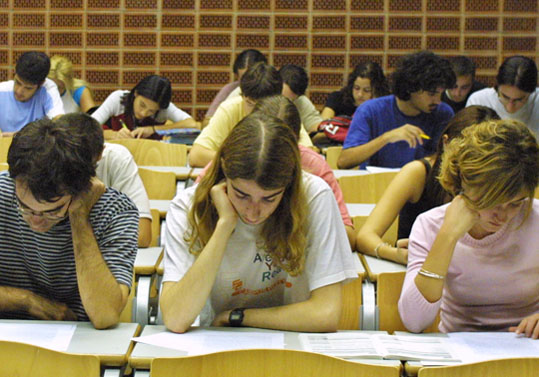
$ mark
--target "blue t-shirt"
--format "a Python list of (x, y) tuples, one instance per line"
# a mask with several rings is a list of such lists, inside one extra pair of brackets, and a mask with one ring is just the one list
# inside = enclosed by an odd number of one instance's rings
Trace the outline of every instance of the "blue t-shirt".
[(350, 148), (365, 144), (370, 141), (393, 129), (400, 127), (406, 124), (411, 124), (421, 128), (426, 135), (430, 136), (430, 140), (423, 140), (423, 145), (418, 145), (414, 148), (410, 148), (407, 142), (403, 141), (387, 144), (360, 166), (368, 165), (394, 168), (398, 168), (413, 160), (419, 159), (434, 153), (440, 136), (449, 121), (454, 114), (450, 106), (442, 102), (432, 113), (421, 113), (416, 116), (407, 116), (399, 110), (395, 95), (389, 95), (367, 101), (357, 108), (343, 146), (344, 149)]
[(50, 79), (46, 79), (44, 83), (39, 87), (31, 98), (25, 102), (18, 101), (14, 95), (14, 80), (0, 82), (0, 102), (1, 106), (0, 117), (0, 129), (4, 132), (17, 132), (27, 124), (31, 122), (42, 118), (46, 116), (52, 119), (56, 116), (64, 113), (62, 102), (56, 86)]

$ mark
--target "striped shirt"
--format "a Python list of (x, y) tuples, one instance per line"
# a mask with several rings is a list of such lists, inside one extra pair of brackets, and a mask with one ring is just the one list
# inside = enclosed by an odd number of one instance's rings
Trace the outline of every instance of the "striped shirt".
[[(26, 289), (52, 300), (64, 303), (76, 314), (79, 320), (89, 321), (79, 294), (70, 223), (68, 218), (60, 222), (44, 233), (34, 232), (18, 212), (14, 182), (6, 171), (0, 174), (0, 285)], [(108, 187), (105, 192), (95, 204), (90, 213), (90, 221), (98, 246), (109, 269), (118, 282), (130, 287), (132, 282), (133, 266), (137, 251), (138, 233), (138, 209), (126, 195)], [(31, 318), (25, 313), (0, 313), (2, 318)]]

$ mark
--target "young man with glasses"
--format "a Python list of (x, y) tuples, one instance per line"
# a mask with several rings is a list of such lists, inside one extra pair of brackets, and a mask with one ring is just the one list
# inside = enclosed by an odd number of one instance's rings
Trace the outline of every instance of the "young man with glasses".
[(128, 197), (113, 189), (107, 188), (95, 176), (96, 163), (90, 143), (71, 127), (67, 127), (68, 117), (55, 121), (44, 119), (30, 123), (14, 135), (8, 154), (9, 172), (0, 172), (0, 318), (25, 318), (51, 320), (90, 320), (96, 328), (106, 328), (116, 324), (126, 303), (132, 281), (133, 265), (137, 250), (138, 209)]
[(522, 56), (513, 56), (506, 59), (500, 67), (496, 79), (498, 84), (493, 88), (487, 88), (476, 92), (471, 95), (468, 100), (466, 106), (477, 105), (481, 105), (489, 107), (496, 111), (502, 119), (515, 119), (525, 123), (539, 138), (539, 88), (537, 88), (538, 72), (536, 64), (532, 59)]

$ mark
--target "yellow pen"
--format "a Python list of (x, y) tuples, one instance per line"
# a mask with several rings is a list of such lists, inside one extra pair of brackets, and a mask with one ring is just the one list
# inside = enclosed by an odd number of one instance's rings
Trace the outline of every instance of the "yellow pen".
[(427, 135), (423, 133), (422, 132), (419, 136), (423, 139), (429, 140), (431, 139), (430, 136)]
[(120, 121), (120, 122), (123, 128), (128, 129), (129, 129), (125, 123), (121, 118)]

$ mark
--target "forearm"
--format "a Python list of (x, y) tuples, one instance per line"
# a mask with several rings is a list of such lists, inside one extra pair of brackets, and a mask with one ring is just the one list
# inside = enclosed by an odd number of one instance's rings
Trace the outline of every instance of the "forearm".
[(24, 289), (6, 286), (0, 286), (0, 312), (4, 312), (23, 311), (28, 312), (32, 296), (35, 295), (31, 291)]
[(127, 295), (127, 287), (122, 288), (113, 275), (106, 264), (99, 248), (88, 219), (82, 216), (70, 216), (78, 286), (81, 299), (86, 312), (92, 323), (97, 328), (107, 328), (117, 323), (121, 312), (125, 306)]
[(365, 144), (350, 148), (344, 149), (342, 151), (337, 162), (338, 167), (345, 169), (354, 167), (359, 165), (368, 159), (377, 152), (384, 147), (387, 143), (383, 135), (370, 141)]
[(336, 283), (331, 285), (319, 288), (311, 293), (311, 297), (305, 301), (287, 305), (269, 308), (251, 309), (246, 309), (244, 312), (243, 326), (303, 332), (332, 332), (336, 331), (341, 313), (341, 283)]
[(204, 248), (191, 267), (183, 277), (178, 282), (167, 282), (163, 288), (160, 305), (163, 312), (164, 323), (169, 330), (182, 333), (186, 331), (202, 310), (210, 294), (212, 288), (224, 254), (228, 240), (233, 230), (227, 224), (223, 224), (218, 222), (217, 227)]
[(212, 161), (216, 153), (215, 151), (206, 148), (198, 144), (194, 144), (192, 149), (190, 151), (188, 156), (189, 160), (189, 165), (192, 167), (198, 167), (202, 168), (206, 166), (210, 161)]
[[(421, 268), (429, 272), (445, 277), (447, 274), (452, 257), (454, 249), (458, 240), (451, 231), (442, 226)], [(414, 280), (419, 291), (425, 298), (428, 302), (433, 303), (441, 299), (444, 283), (444, 279), (438, 279), (422, 275), (418, 273)]]

